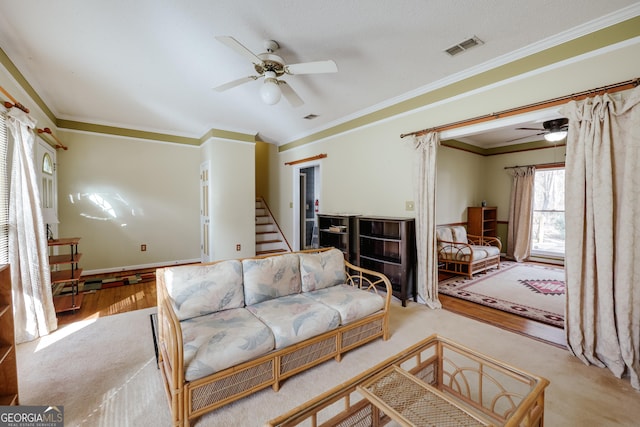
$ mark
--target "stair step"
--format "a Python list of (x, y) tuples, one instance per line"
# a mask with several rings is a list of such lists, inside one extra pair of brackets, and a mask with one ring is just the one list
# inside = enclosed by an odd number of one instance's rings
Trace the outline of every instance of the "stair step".
[(275, 249), (273, 250), (268, 250), (260, 251), (256, 251), (256, 255), (262, 255), (279, 253), (288, 252), (286, 249)]
[(256, 241), (256, 244), (262, 244), (275, 243), (279, 243), (283, 241), (280, 239), (271, 239), (269, 240), (264, 240)]
[(260, 198), (256, 198), (255, 209), (255, 215), (256, 255), (264, 255), (291, 252), (288, 244), (282, 235), (265, 202)]

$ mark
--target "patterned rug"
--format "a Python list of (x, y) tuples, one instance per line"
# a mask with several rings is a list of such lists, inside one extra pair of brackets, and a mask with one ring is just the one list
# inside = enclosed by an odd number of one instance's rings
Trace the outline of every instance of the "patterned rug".
[(501, 268), (478, 274), (470, 279), (459, 275), (439, 282), (439, 292), (444, 294), (515, 314), (558, 327), (564, 328), (565, 296), (565, 280), (564, 269), (555, 267), (533, 264), (509, 262), (501, 262)]

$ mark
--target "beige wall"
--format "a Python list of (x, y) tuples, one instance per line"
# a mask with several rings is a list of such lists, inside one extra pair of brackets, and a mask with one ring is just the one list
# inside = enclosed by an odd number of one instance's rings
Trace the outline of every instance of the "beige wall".
[[(201, 161), (210, 161), (210, 210), (211, 218), (210, 237), (211, 259), (216, 260), (251, 256), (255, 255), (255, 171), (256, 167), (255, 158), (255, 144), (213, 138), (202, 144)], [(235, 250), (239, 243), (241, 250)]]
[[(624, 43), (597, 56), (586, 55), (539, 70), (524, 70), (520, 76), (488, 86), (473, 88), (462, 94), (452, 93), (450, 98), (420, 107), (414, 111), (311, 143), (282, 151), (272, 157), (270, 181), (279, 183), (270, 202), (287, 239), (292, 237), (292, 213), (293, 190), (291, 169), (285, 162), (325, 153), (329, 156), (321, 161), (322, 175), (322, 211), (359, 213), (369, 215), (413, 216), (413, 212), (405, 211), (405, 201), (413, 199), (413, 156), (410, 138), (400, 139), (401, 134), (471, 118), (554, 98), (637, 77), (638, 68), (634, 64), (640, 56), (640, 44), (630, 45)], [(507, 165), (555, 161), (559, 153), (546, 150), (530, 151), (515, 155), (504, 155), (484, 158), (480, 156), (440, 146), (438, 153), (437, 204), (437, 223), (465, 222), (466, 206), (479, 204), (483, 199), (499, 208), (499, 220), (506, 221), (508, 213), (509, 182), (503, 168)], [(500, 234), (507, 234), (502, 226)]]
[[(81, 265), (86, 272), (116, 269), (131, 266), (141, 266), (187, 260), (199, 259), (199, 148), (190, 146), (87, 133), (59, 131), (59, 136), (70, 148), (66, 151), (58, 150), (59, 235), (63, 237), (81, 237), (79, 251), (83, 253)], [(140, 251), (140, 244), (147, 244), (147, 252)]]

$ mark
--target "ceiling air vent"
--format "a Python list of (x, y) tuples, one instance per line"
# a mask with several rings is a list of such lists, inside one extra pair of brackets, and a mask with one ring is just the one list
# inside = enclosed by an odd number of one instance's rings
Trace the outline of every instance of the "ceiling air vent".
[(312, 120), (318, 117), (318, 115), (314, 114), (310, 114), (304, 117), (303, 118), (307, 120)]
[(472, 37), (467, 39), (445, 50), (449, 55), (454, 56), (467, 50), (478, 45), (483, 44), (483, 41), (476, 36)]

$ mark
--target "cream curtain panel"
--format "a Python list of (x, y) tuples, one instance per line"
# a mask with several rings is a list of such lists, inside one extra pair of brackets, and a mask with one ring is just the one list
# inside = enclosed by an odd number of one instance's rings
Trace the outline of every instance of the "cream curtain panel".
[(442, 308), (438, 296), (437, 254), (436, 249), (435, 222), (436, 190), (436, 160), (437, 148), (440, 142), (438, 134), (433, 132), (418, 137), (414, 136), (413, 143), (416, 153), (414, 164), (414, 192), (416, 203), (416, 225), (417, 273), (417, 289), (419, 297), (431, 308)]
[(52, 296), (46, 232), (42, 216), (34, 159), (35, 141), (34, 127), (35, 123), (28, 115), (14, 107), (8, 114), (8, 127), (13, 137), (13, 158), (10, 193), (9, 226), (9, 258), (13, 290), (14, 314), (16, 337), (16, 343), (26, 342), (47, 334), (58, 327)]
[(534, 188), (535, 172), (535, 166), (509, 169), (513, 177), (510, 201), (508, 234), (507, 237), (507, 256), (519, 262), (523, 261), (528, 258), (530, 254)]
[(569, 118), (569, 134), (567, 139), (565, 208), (566, 212), (566, 272), (567, 286), (566, 333), (570, 350), (585, 363), (609, 368), (617, 377), (628, 377), (633, 388), (640, 390), (640, 131), (640, 87), (630, 91), (593, 97), (580, 102), (572, 101), (564, 109), (563, 114)]

